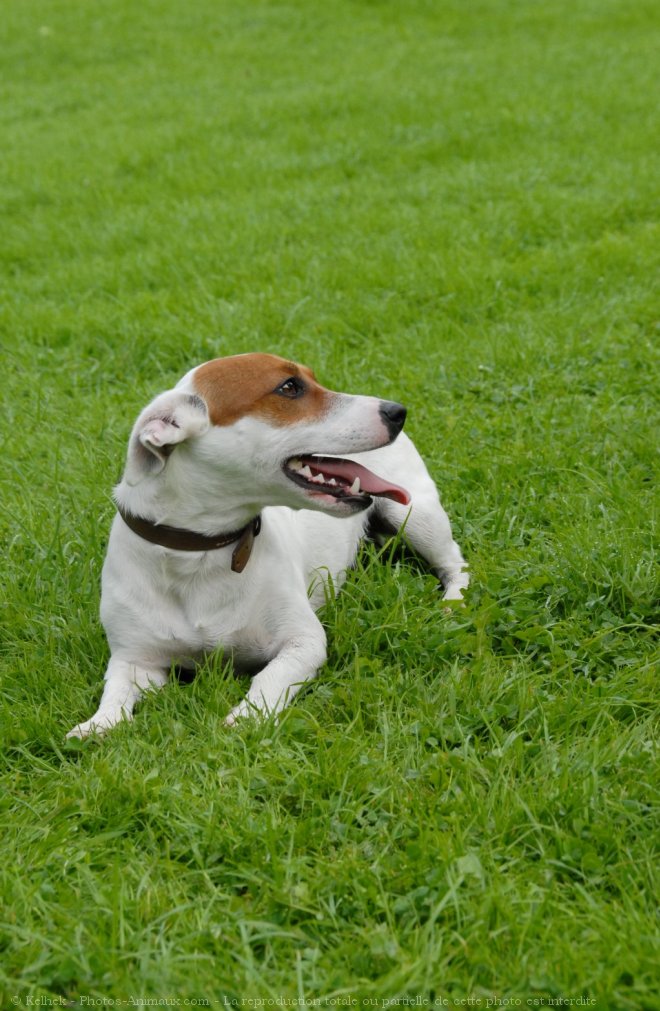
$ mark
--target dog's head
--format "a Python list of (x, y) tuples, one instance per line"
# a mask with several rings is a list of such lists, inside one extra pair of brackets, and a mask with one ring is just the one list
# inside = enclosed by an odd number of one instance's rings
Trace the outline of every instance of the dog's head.
[(131, 436), (125, 479), (129, 485), (171, 474), (179, 481), (217, 483), (219, 495), (228, 494), (235, 502), (237, 494), (258, 507), (273, 505), (317, 509), (338, 515), (349, 515), (369, 507), (373, 496), (386, 496), (405, 504), (410, 500), (405, 490), (384, 480), (357, 463), (343, 459), (341, 455), (359, 453), (385, 446), (394, 440), (403, 427), (407, 410), (399, 404), (374, 398), (333, 392), (321, 386), (310, 369), (270, 354), (247, 354), (213, 360), (190, 371), (174, 389), (158, 396), (140, 415)]

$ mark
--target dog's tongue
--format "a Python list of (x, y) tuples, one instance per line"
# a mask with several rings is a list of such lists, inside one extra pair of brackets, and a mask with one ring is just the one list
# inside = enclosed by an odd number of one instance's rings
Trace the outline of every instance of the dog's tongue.
[(370, 495), (389, 498), (403, 505), (410, 504), (410, 495), (404, 488), (388, 482), (379, 477), (365, 467), (353, 461), (332, 457), (316, 456), (302, 457), (302, 462), (307, 464), (314, 470), (328, 477), (340, 478), (351, 484), (358, 478), (360, 482), (360, 491)]

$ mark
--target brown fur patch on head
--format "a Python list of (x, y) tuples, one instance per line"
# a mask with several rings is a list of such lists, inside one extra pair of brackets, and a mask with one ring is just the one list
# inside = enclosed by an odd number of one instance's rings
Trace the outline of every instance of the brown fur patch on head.
[[(246, 416), (256, 417), (276, 426), (283, 426), (320, 418), (329, 410), (335, 394), (319, 385), (310, 369), (274, 355), (259, 353), (251, 353), (212, 360), (199, 367), (193, 375), (193, 385), (206, 402), (212, 424), (225, 427)], [(275, 391), (289, 378), (299, 380), (304, 386), (304, 391), (297, 397), (288, 397)]]

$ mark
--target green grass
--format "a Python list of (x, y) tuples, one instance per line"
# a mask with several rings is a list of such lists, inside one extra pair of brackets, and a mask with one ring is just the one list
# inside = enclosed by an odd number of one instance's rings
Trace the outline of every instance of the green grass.
[[(288, 0), (94, 0), (7, 0), (1, 17), (2, 214), (0, 318), (4, 362), (2, 476), (3, 594), (0, 986), (6, 997), (81, 999), (272, 1000), (357, 1001), (360, 1008), (418, 996), (432, 1006), (541, 1006), (582, 995), (601, 1009), (660, 1009), (658, 989), (657, 444), (660, 237), (657, 108), (660, 20), (651, 0), (474, 0)], [(64, 732), (93, 711), (108, 650), (97, 617), (100, 568), (128, 431), (142, 404), (200, 360), (251, 349), (282, 353), (312, 365), (327, 386), (404, 400), (410, 409), (408, 428), (430, 465), (474, 574), (468, 608), (445, 615), (431, 577), (405, 561), (367, 550), (342, 595), (324, 611), (332, 653), (318, 680), (274, 726), (224, 728), (221, 720), (246, 687), (213, 658), (192, 683), (174, 683), (102, 742), (64, 746)]]

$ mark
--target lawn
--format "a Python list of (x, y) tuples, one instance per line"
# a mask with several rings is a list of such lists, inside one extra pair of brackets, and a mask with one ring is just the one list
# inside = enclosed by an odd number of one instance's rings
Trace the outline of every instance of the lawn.
[[(0, 316), (2, 351), (2, 653), (0, 803), (0, 985), (4, 1006), (118, 1006), (355, 1007), (415, 1006), (658, 1008), (657, 463), (660, 230), (658, 9), (650, 0), (331, 0), (7, 0), (2, 10)], [(444, 613), (433, 577), (397, 551), (366, 549), (341, 596), (324, 608), (331, 655), (320, 676), (276, 724), (222, 725), (246, 684), (213, 657), (190, 683), (176, 680), (103, 741), (64, 744), (65, 731), (94, 710), (108, 653), (97, 613), (100, 570), (128, 433), (143, 404), (201, 360), (249, 349), (280, 353), (309, 364), (328, 387), (398, 399), (409, 406), (408, 427), (435, 477), (474, 576), (466, 609)]]

